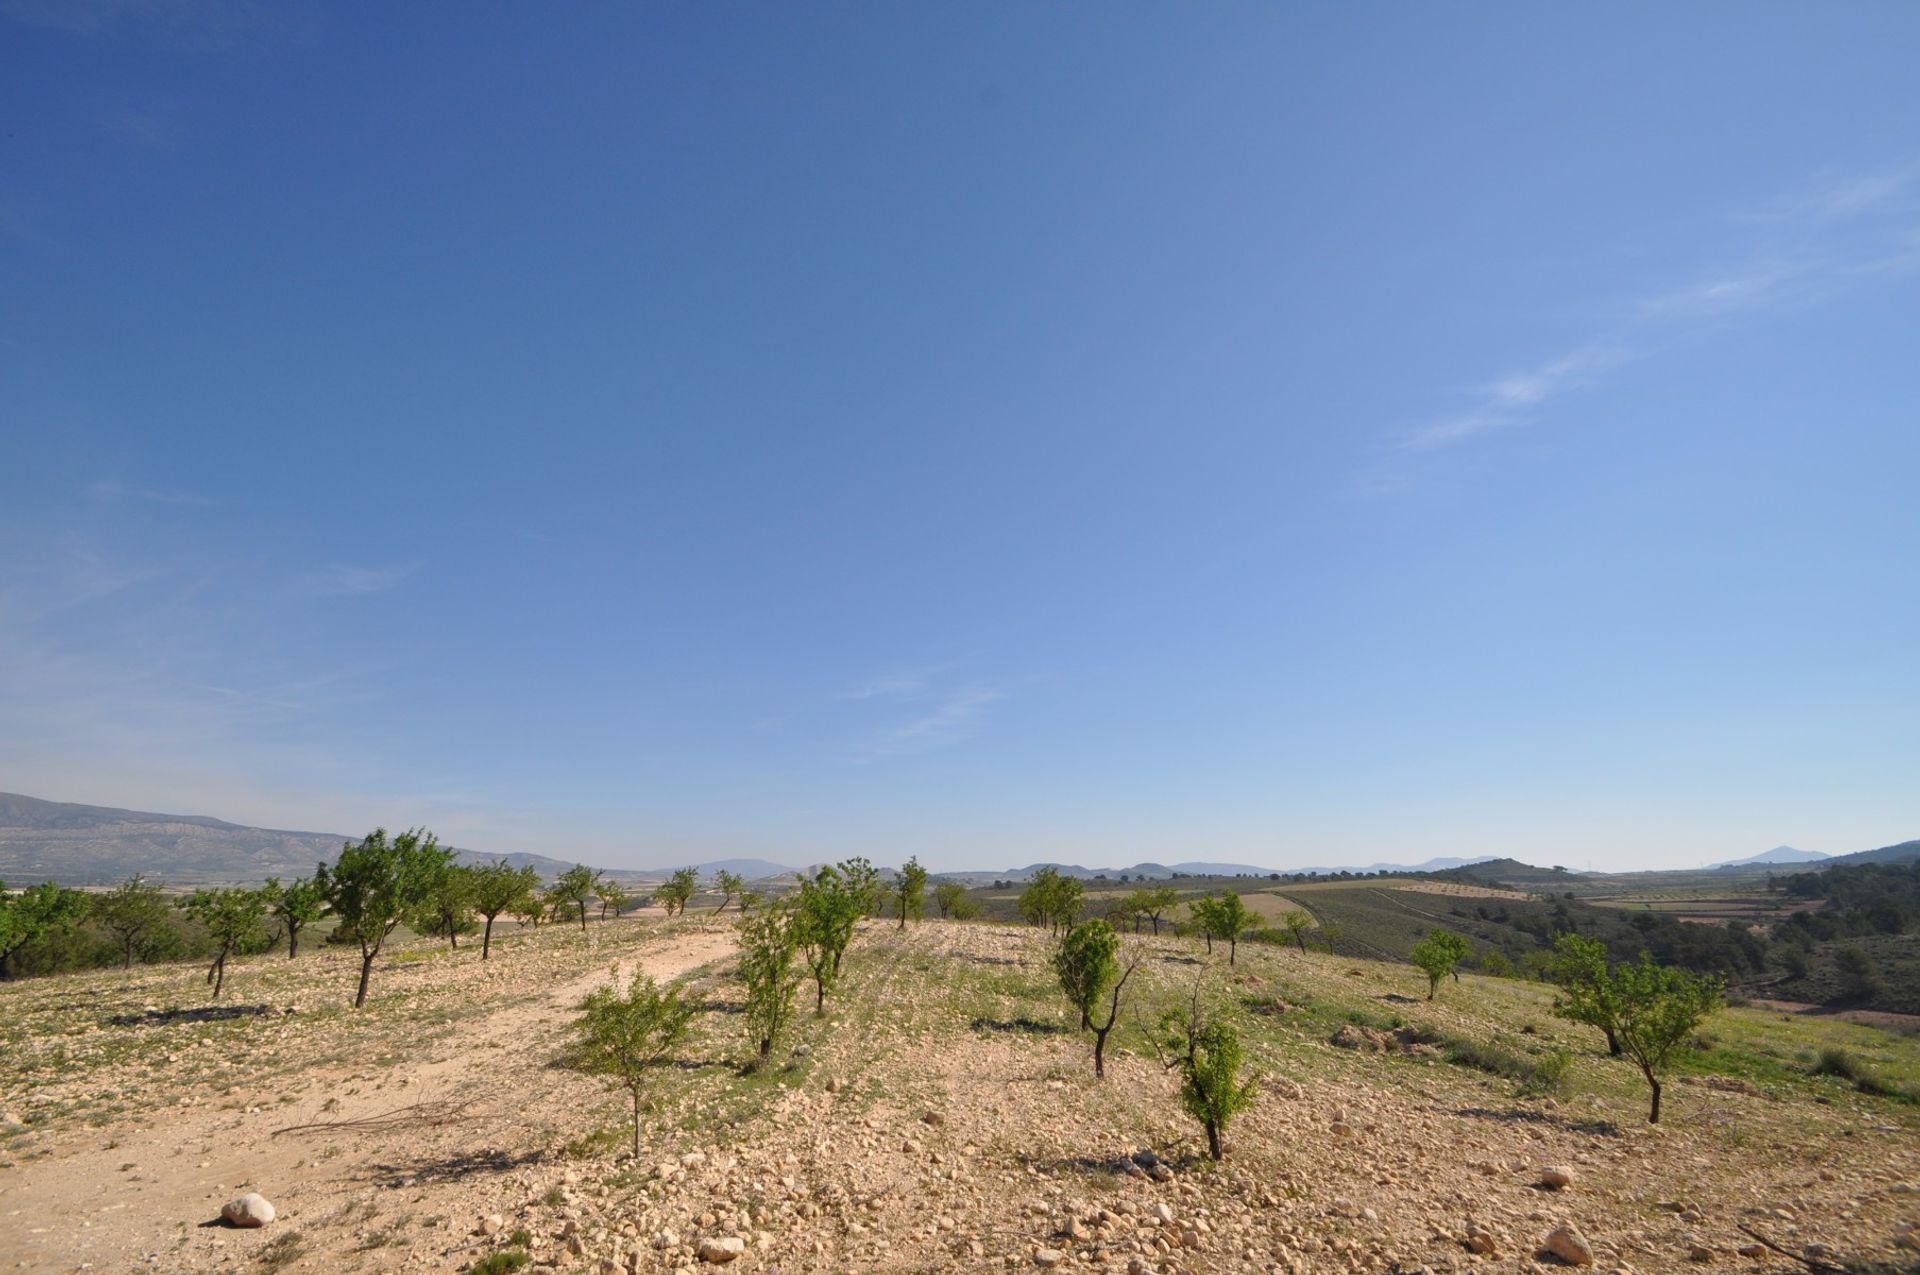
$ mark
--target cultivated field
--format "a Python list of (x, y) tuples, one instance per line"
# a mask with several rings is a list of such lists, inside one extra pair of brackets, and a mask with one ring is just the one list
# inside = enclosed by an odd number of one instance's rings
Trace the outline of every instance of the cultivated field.
[[(1683, 1270), (1697, 1247), (1725, 1269), (1800, 1270), (1792, 1261), (1735, 1257), (1744, 1223), (1797, 1252), (1810, 1242), (1894, 1263), (1896, 1229), (1920, 1212), (1920, 1108), (1809, 1073), (1820, 1049), (1844, 1047), (1892, 1087), (1920, 1087), (1920, 1041), (1865, 1026), (1743, 1009), (1716, 1015), (1651, 1129), (1639, 1075), (1596, 1051), (1597, 1034), (1551, 1017), (1548, 987), (1468, 976), (1429, 1003), (1412, 968), (1244, 943), (1234, 968), (1180, 938), (1126, 940), (1144, 956), (1101, 1083), (1048, 968), (1045, 932), (991, 924), (864, 924), (824, 1017), (812, 1016), (810, 988), (778, 1067), (747, 1075), (729, 926), (698, 916), (507, 932), (490, 963), (417, 940), (380, 963), (367, 1010), (349, 1010), (355, 962), (336, 953), (250, 958), (229, 970), (227, 999), (210, 1011), (196, 967), (153, 967), (0, 985), (0, 1096), (25, 1128), (0, 1136), (0, 1268), (58, 1271), (452, 1271), (497, 1253), (526, 1252), (537, 1266), (598, 1273), (715, 1269), (696, 1256), (703, 1240), (740, 1236), (747, 1250), (728, 1269), (769, 1272), (1033, 1269), (1038, 1261), (1111, 1272), (1531, 1270), (1540, 1240), (1563, 1221), (1585, 1234), (1602, 1270)], [(614, 966), (688, 977), (702, 1010), (674, 1066), (658, 1072), (642, 1157), (625, 1156), (627, 1108), (616, 1092), (556, 1064), (574, 1003)], [(1199, 981), (1240, 1006), (1249, 1067), (1265, 1090), (1229, 1130), (1227, 1160), (1215, 1166), (1148, 1046), (1146, 1024)], [(1330, 1044), (1341, 1027), (1402, 1024), (1434, 1043), (1372, 1054)], [(206, 1225), (243, 1188), (265, 1193), (281, 1217), (257, 1232)], [(1563, 1049), (1573, 1051), (1563, 1090), (1523, 1097), (1518, 1077)], [(1121, 1171), (1122, 1157), (1147, 1147), (1171, 1166), (1163, 1182)], [(1546, 1165), (1572, 1171), (1565, 1191), (1537, 1186)], [(1468, 1253), (1468, 1224), (1486, 1228), (1494, 1254)]]

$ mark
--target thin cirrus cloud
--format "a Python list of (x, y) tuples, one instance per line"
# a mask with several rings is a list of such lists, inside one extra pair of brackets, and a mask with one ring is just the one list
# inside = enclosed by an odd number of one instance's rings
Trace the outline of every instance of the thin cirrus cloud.
[(974, 687), (946, 693), (933, 704), (907, 721), (887, 728), (870, 738), (862, 750), (863, 756), (870, 760), (929, 750), (959, 742), (975, 734), (989, 706), (1006, 698), (1005, 692), (990, 688)]
[[(1755, 248), (1743, 266), (1641, 299), (1615, 333), (1593, 337), (1561, 355), (1482, 385), (1464, 409), (1395, 436), (1392, 450), (1403, 453), (1430, 452), (1463, 444), (1488, 434), (1532, 423), (1551, 404), (1700, 323), (1762, 313), (1866, 281), (1920, 269), (1920, 230), (1913, 221), (1914, 169), (1908, 168), (1840, 179), (1805, 195), (1778, 200), (1737, 220), (1766, 227), (1771, 240)], [(1383, 492), (1405, 484), (1375, 481), (1367, 485)]]

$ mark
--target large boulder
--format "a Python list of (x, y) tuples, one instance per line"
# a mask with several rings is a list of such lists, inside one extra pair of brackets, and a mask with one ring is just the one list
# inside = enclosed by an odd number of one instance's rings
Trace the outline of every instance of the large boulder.
[(1555, 1257), (1566, 1263), (1579, 1266), (1590, 1265), (1594, 1260), (1592, 1250), (1583, 1237), (1571, 1225), (1561, 1225), (1546, 1236), (1543, 1247)]
[(746, 1246), (744, 1238), (736, 1236), (703, 1238), (698, 1245), (698, 1255), (705, 1263), (722, 1264), (731, 1262), (743, 1254)]

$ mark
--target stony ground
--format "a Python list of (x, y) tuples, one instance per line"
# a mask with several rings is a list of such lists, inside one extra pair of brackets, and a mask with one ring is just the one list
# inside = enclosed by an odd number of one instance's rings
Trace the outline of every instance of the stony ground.
[[(484, 966), (475, 952), (412, 944), (381, 965), (367, 1010), (350, 1010), (354, 962), (336, 953), (254, 958), (230, 973), (227, 997), (211, 1013), (197, 971), (174, 966), (0, 986), (0, 1104), (26, 1127), (0, 1135), (0, 1270), (453, 1271), (495, 1254), (528, 1254), (534, 1267), (596, 1272), (702, 1270), (781, 1272), (1058, 1269), (1116, 1271), (1544, 1271), (1549, 1233), (1572, 1226), (1601, 1270), (1806, 1270), (1795, 1259), (1740, 1256), (1748, 1225), (1796, 1255), (1811, 1245), (1904, 1270), (1919, 1255), (1895, 1242), (1920, 1216), (1920, 1110), (1805, 1074), (1813, 1049), (1840, 1042), (1897, 1078), (1920, 1071), (1920, 1043), (1876, 1028), (1736, 1009), (1716, 1018), (1658, 1127), (1644, 1125), (1644, 1087), (1582, 1032), (1549, 1016), (1546, 988), (1468, 977), (1430, 1003), (1410, 968), (1243, 945), (1235, 966), (1183, 939), (1131, 939), (1145, 958), (1102, 1082), (1049, 980), (1044, 933), (987, 925), (868, 925), (849, 954), (846, 981), (817, 1018), (808, 999), (777, 1065), (748, 1075), (726, 924), (698, 917), (512, 933)], [(662, 1072), (636, 1160), (622, 1098), (555, 1063), (573, 1005), (614, 968), (687, 976), (704, 1009), (678, 1066)], [(1265, 1084), (1215, 1166), (1148, 1046), (1147, 1024), (1197, 982), (1241, 1006), (1250, 1064)], [(1521, 1098), (1512, 1079), (1448, 1063), (1434, 1045), (1401, 1046), (1402, 1037), (1484, 1041), (1521, 1060), (1577, 1050), (1563, 1093)], [(220, 1204), (248, 1189), (269, 1197), (279, 1216), (259, 1231), (218, 1226)], [(1542, 1185), (1550, 1167), (1572, 1179), (1559, 1190)]]

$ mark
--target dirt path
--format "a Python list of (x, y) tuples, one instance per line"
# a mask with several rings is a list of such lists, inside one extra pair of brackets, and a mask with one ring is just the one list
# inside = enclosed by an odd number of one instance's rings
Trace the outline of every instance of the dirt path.
[[(0, 1270), (81, 1271), (208, 1269), (274, 1244), (336, 1254), (331, 1269), (393, 1268), (398, 1244), (425, 1258), (420, 1228), (443, 1233), (442, 1253), (463, 1238), (486, 1200), (477, 1199), (552, 1138), (579, 1123), (579, 1105), (598, 1090), (583, 1078), (551, 1069), (550, 1060), (581, 996), (610, 977), (602, 965), (529, 1002), (513, 1004), (474, 1020), (424, 1060), (396, 1040), (393, 1056), (310, 1072), (301, 1098), (286, 1104), (264, 1091), (242, 1111), (168, 1105), (102, 1144), (60, 1149), (0, 1176)], [(734, 944), (730, 931), (708, 930), (673, 935), (664, 945), (627, 954), (615, 965), (621, 978), (641, 969), (665, 980), (725, 957)], [(275, 1129), (380, 1116), (421, 1104), (467, 1104), (458, 1123), (366, 1133), (320, 1131), (276, 1137)], [(274, 1203), (283, 1220), (257, 1233), (217, 1225), (221, 1203), (244, 1190), (258, 1190)]]

